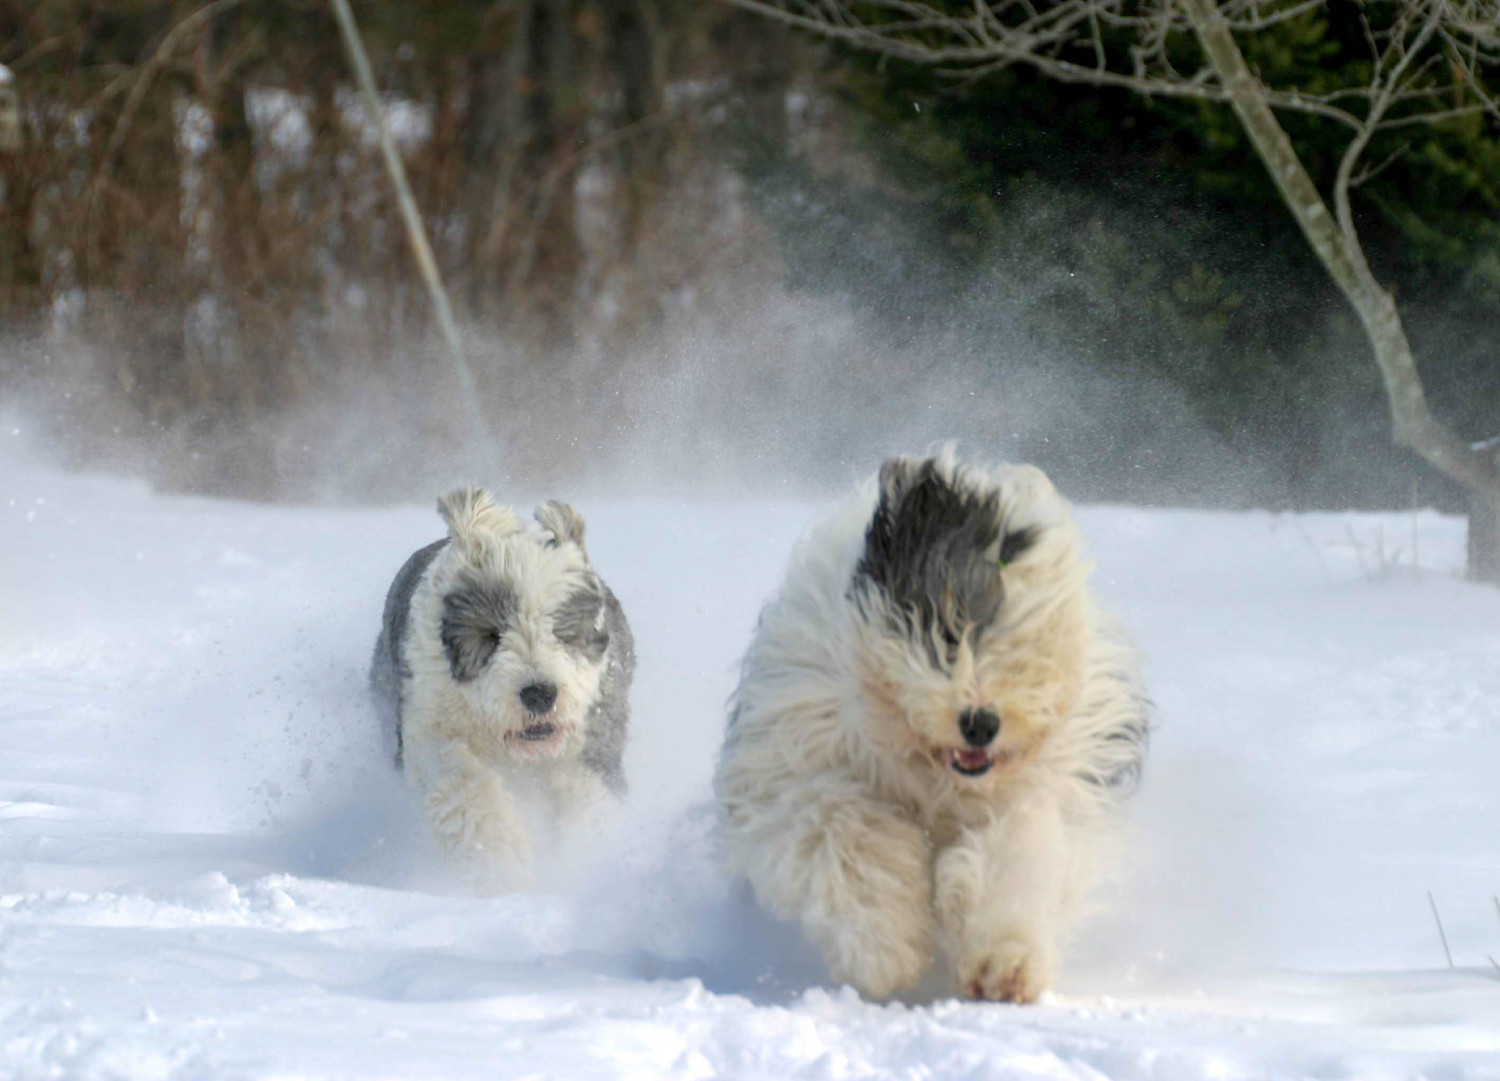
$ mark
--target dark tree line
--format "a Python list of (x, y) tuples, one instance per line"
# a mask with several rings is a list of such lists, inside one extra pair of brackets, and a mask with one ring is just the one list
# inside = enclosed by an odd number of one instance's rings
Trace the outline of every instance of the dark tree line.
[[(881, 116), (883, 149), (894, 170), (904, 173), (949, 274), (936, 291), (951, 294), (1004, 259), (1028, 259), (1027, 246), (1055, 245), (1049, 260), (1070, 270), (1027, 314), (1035, 326), (1120, 370), (1158, 373), (1187, 391), (1222, 436), (1283, 454), (1285, 474), (1312, 473), (1346, 498), (1355, 469), (1322, 453), (1331, 407), (1364, 414), (1377, 426), (1389, 415), (1396, 440), (1465, 490), (1479, 522), (1497, 520), (1495, 465), (1480, 444), (1495, 431), (1500, 370), (1495, 357), (1500, 251), (1495, 212), (1500, 203), (1500, 32), (1493, 3), (1440, 0), (1304, 3), (1174, 0), (891, 0), (733, 0), (738, 5), (832, 42), (851, 71), (868, 71), (852, 90), (866, 112)], [(1195, 39), (1217, 19), (1229, 59), (1249, 64), (1247, 104), (1267, 99), (1266, 140), (1254, 142), (1227, 77), (1210, 69)], [(1330, 310), (1359, 317), (1387, 388), (1328, 344)], [(1038, 189), (1087, 196), (1074, 223), (1051, 222), (1042, 236), (1018, 208)], [(1388, 494), (1408, 478), (1441, 493), (1443, 485), (1401, 466), (1366, 478)], [(935, 312), (923, 290), (905, 289), (881, 300), (877, 310), (900, 313), (900, 294), (921, 298), (907, 310)], [(1483, 546), (1482, 577), (1500, 576), (1499, 543)], [(1293, 173), (1304, 178), (1295, 198), (1281, 188)], [(1425, 362), (1418, 382), (1409, 337)], [(1438, 405), (1435, 415), (1423, 401), (1423, 381)], [(1275, 145), (1276, 164), (1260, 160)]]
[[(1098, 379), (1094, 418), (1071, 409), (1053, 441), (996, 443), (981, 450), (1042, 458), (1081, 497), (1325, 505), (1451, 501), (1454, 494), (1386, 446), (1380, 388), (1349, 341), (1336, 296), (1290, 226), (1237, 129), (1218, 108), (1079, 88), (1014, 69), (972, 82), (819, 44), (722, 3), (683, 0), (360, 0), (355, 4), (429, 232), (470, 342), (481, 391), (514, 467), (557, 476), (658, 422), (651, 388), (690, 358), (698, 422), (734, 433), (737, 395), (767, 397), (797, 439), (743, 437), (746, 460), (840, 461), (870, 438), (868, 415), (895, 390), (962, 387), (967, 411), (949, 434), (1010, 432), (1007, 391), (1050, 372), (1069, 387)], [(0, 0), (0, 62), (13, 72), (19, 138), (0, 141), (0, 393), (25, 392), (85, 459), (145, 438), (176, 484), (274, 495), (299, 468), (304, 439), (276, 418), (355, 398), (380, 431), (410, 427), (414, 445), (452, 440), (443, 411), (412, 405), (452, 393), (429, 355), (428, 310), (326, 0)], [(1500, 323), (1500, 134), (1470, 117), (1389, 149), (1356, 203), (1373, 261), (1400, 298), (1418, 355), (1444, 361), (1423, 373), (1435, 406), (1471, 439), (1491, 435), (1500, 389), (1494, 326)], [(852, 299), (872, 329), (837, 356), (755, 344), (756, 306), (773, 288)], [(1253, 61), (1306, 80), (1346, 78), (1359, 61), (1357, 27), (1341, 19), (1293, 26)], [(1257, 480), (1219, 489), (1162, 434), (1185, 417)], [(683, 338), (689, 308), (736, 336), (733, 364)], [(1314, 117), (1295, 132), (1316, 148), (1321, 131)]]
[[(71, 370), (85, 396), (125, 396), (144, 428), (238, 429), (354, 382), (408, 379), (419, 366), (401, 347), (419, 338), (427, 312), (328, 4), (315, 0), (0, 0), (0, 62), (13, 72), (20, 117), (18, 145), (0, 151), (0, 316), (10, 345), (0, 375), (11, 386), (59, 380), (42, 347), (26, 351), (13, 343), (58, 335), (99, 347), (97, 360)], [(476, 335), (502, 334), (515, 352), (572, 349), (587, 334), (597, 349), (650, 328), (667, 296), (695, 271), (679, 240), (722, 211), (704, 197), (719, 159), (708, 114), (757, 78), (743, 48), (745, 37), (784, 41), (786, 36), (725, 9), (688, 0), (373, 0), (355, 5), (420, 204), (461, 316)], [(491, 394), (513, 396), (539, 365), (512, 359)]]

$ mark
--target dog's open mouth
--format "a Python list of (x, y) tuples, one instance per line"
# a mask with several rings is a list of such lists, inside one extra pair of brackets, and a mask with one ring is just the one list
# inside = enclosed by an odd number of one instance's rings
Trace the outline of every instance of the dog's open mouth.
[(519, 739), (529, 742), (542, 742), (551, 738), (557, 730), (555, 724), (548, 722), (539, 722), (525, 726), (517, 735)]
[(980, 776), (988, 772), (995, 763), (995, 756), (987, 749), (964, 748), (950, 751), (949, 763), (955, 771), (965, 776), (974, 777)]

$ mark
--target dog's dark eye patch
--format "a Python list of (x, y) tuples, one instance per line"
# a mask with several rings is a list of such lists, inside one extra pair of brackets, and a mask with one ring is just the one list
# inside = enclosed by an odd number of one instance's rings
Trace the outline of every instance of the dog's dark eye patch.
[(609, 635), (599, 625), (604, 600), (602, 594), (591, 585), (574, 592), (559, 605), (553, 616), (553, 632), (558, 641), (572, 650), (596, 662), (604, 655), (609, 643)]
[(463, 580), (444, 597), (440, 635), (453, 678), (459, 682), (468, 682), (478, 677), (497, 649), (502, 638), (515, 621), (518, 600), (504, 583), (471, 579)]
[(1031, 547), (1036, 542), (1037, 536), (1036, 530), (1029, 528), (1019, 530), (1007, 533), (1002, 540), (999, 555), (999, 563), (1003, 566), (1012, 562)]

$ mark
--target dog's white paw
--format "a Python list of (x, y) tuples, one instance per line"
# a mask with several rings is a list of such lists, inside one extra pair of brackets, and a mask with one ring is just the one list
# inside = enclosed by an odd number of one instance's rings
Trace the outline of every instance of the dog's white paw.
[(888, 918), (861, 920), (855, 917), (836, 936), (822, 936), (821, 947), (831, 974), (837, 982), (850, 984), (868, 998), (882, 999), (919, 982), (932, 960), (932, 933), (930, 925), (918, 918), (903, 926), (894, 926)]
[(513, 814), (503, 810), (498, 798), (486, 785), (439, 793), (428, 804), (434, 830), (461, 869), (465, 881), (477, 892), (490, 895), (529, 889), (533, 883), (531, 837)]
[(466, 879), (478, 893), (492, 895), (528, 890), (534, 886), (534, 873), (529, 838), (497, 823), (496, 828), (483, 834), (458, 854)]
[(483, 896), (496, 896), (511, 893), (528, 891), (535, 886), (535, 876), (530, 862), (518, 860), (513, 857), (492, 858), (490, 854), (481, 850), (468, 853), (466, 858), (461, 860), (464, 881), (476, 893)]
[(1043, 952), (1020, 938), (1010, 937), (1001, 940), (992, 948), (967, 956), (960, 962), (958, 974), (963, 993), (973, 999), (1031, 1004), (1050, 986), (1052, 961)]

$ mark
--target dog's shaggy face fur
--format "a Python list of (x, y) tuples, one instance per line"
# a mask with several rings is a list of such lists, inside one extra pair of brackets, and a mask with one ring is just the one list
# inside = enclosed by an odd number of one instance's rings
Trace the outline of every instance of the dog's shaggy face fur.
[(1068, 710), (1079, 684), (1089, 635), (1088, 612), (1078, 593), (1057, 591), (1058, 570), (1077, 564), (1071, 531), (1062, 529), (1061, 505), (1046, 479), (1034, 471), (1016, 475), (1003, 503), (998, 485), (949, 461), (897, 459), (881, 469), (876, 503), (849, 588), (855, 616), (851, 636), (871, 738), (902, 758), (927, 759), (965, 784), (992, 788), (1025, 762)]
[[(482, 890), (504, 890), (529, 882), (533, 824), (548, 819), (562, 828), (590, 823), (626, 792), (622, 765), (634, 655), (633, 639), (618, 600), (595, 572), (584, 545), (584, 521), (570, 506), (552, 501), (539, 507), (530, 523), (480, 489), (462, 489), (438, 502), (449, 536), (416, 552), (398, 574), (388, 593), (371, 671), (373, 697), (409, 783), (422, 794), (433, 830)], [(546, 812), (539, 818), (524, 808), (539, 801)]]
[(433, 592), (440, 600), (439, 638), (450, 677), (476, 717), (484, 719), (498, 745), (514, 759), (556, 758), (582, 749), (587, 711), (596, 697), (611, 636), (605, 626), (605, 590), (588, 563), (578, 516), (564, 504), (549, 503), (538, 509), (536, 525), (527, 525), (509, 508), (498, 506), (469, 489), (445, 498), (439, 508), (450, 529), (451, 544), (433, 570)]
[(936, 951), (946, 957), (960, 990), (974, 997), (1031, 1001), (1051, 982), (1059, 937), (1079, 906), (1121, 800), (1139, 771), (1148, 722), (1133, 651), (1087, 590), (1087, 567), (1068, 506), (1041, 472), (1029, 466), (967, 467), (947, 451), (932, 458), (889, 460), (876, 480), (798, 549), (782, 591), (765, 607), (746, 656), (717, 777), (727, 860), (779, 917), (799, 920), (835, 975), (878, 997), (917, 983)]

